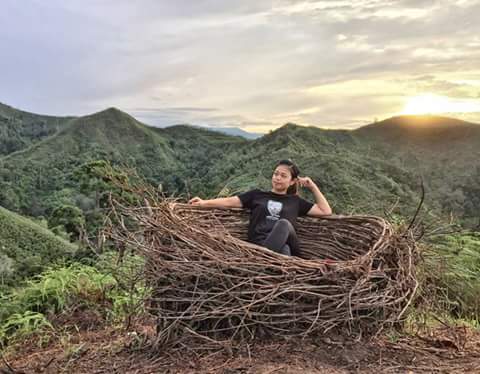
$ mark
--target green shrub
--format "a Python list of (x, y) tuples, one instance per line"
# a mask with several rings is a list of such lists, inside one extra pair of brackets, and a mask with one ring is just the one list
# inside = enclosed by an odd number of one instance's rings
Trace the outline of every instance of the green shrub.
[(12, 340), (25, 338), (37, 333), (44, 331), (53, 331), (53, 327), (43, 314), (30, 311), (24, 311), (26, 312), (12, 314), (0, 327), (0, 345), (1, 347), (8, 338)]
[(49, 269), (43, 273), (34, 280), (28, 282), (28, 285), (17, 293), (17, 301), (23, 308), (42, 313), (57, 313), (64, 310), (74, 303), (82, 303), (86, 304), (100, 302), (104, 296), (107, 288), (114, 285), (115, 281), (112, 277), (106, 274), (102, 274), (99, 270), (93, 267), (79, 264), (74, 264), (68, 267), (63, 267), (56, 269)]
[(43, 329), (50, 326), (42, 321), (48, 322), (50, 316), (60, 313), (67, 314), (71, 311), (84, 309), (97, 312), (105, 321), (114, 323), (123, 322), (130, 324), (132, 318), (143, 311), (143, 302), (146, 291), (143, 281), (143, 259), (137, 256), (126, 256), (120, 264), (116, 265), (115, 254), (107, 253), (98, 259), (96, 266), (87, 265), (76, 263), (69, 266), (48, 269), (41, 274), (28, 281), (24, 287), (12, 291), (8, 294), (0, 294), (0, 341), (4, 344), (9, 341)]
[(458, 318), (463, 318), (475, 321), (480, 321), (480, 233), (467, 232), (442, 236), (436, 239), (432, 245), (432, 249), (426, 257), (425, 268), (426, 277), (434, 289), (429, 291), (435, 298), (434, 302), (442, 310)]

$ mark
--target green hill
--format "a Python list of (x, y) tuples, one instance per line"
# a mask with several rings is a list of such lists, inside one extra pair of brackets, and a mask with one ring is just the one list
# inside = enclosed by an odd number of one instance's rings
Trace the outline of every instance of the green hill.
[(480, 125), (446, 117), (430, 116), (399, 116), (357, 129), (352, 133), (362, 141), (375, 149), (377, 154), (396, 165), (411, 171), (418, 179), (422, 177), (426, 184), (428, 200), (441, 210), (463, 215), (467, 197), (464, 193), (465, 187), (472, 183), (472, 177), (476, 172), (475, 168), (480, 158)]
[(239, 149), (243, 149), (248, 148), (251, 143), (243, 138), (186, 125), (178, 125), (162, 129), (155, 129), (155, 131), (165, 138), (168, 142), (181, 166), (175, 172), (177, 179), (177, 184), (176, 188), (178, 192), (197, 194), (210, 194), (226, 181), (234, 172), (233, 167), (226, 167), (223, 172), (219, 172), (217, 165), (225, 159), (227, 155), (234, 153)]
[(0, 103), (0, 157), (10, 154), (14, 152), (28, 148), (31, 145), (51, 136), (67, 125), (74, 117), (58, 117), (34, 114), (15, 109), (7, 105)]
[(182, 193), (192, 188), (196, 191), (209, 191), (213, 185), (223, 182), (223, 175), (209, 182), (203, 177), (212, 170), (212, 165), (226, 153), (240, 144), (246, 144), (246, 140), (203, 129), (181, 125), (163, 129), (149, 127), (139, 122), (125, 112), (112, 108), (94, 114), (74, 119), (64, 128), (43, 141), (35, 144), (24, 150), (4, 157), (0, 162), (0, 204), (12, 210), (35, 216), (49, 214), (54, 206), (60, 201), (84, 206), (91, 205), (92, 197), (84, 196), (78, 191), (78, 184), (73, 177), (74, 172), (82, 163), (102, 159), (107, 160), (116, 165), (132, 167), (152, 184), (162, 184), (163, 188), (170, 193)]
[(292, 158), (299, 166), (303, 175), (307, 175), (314, 179), (331, 202), (336, 213), (369, 212), (382, 212), (399, 197), (409, 203), (414, 197), (414, 192), (417, 187), (409, 172), (369, 153), (363, 143), (354, 137), (350, 131), (342, 130), (326, 130), (314, 127), (306, 127), (288, 124), (256, 140), (237, 147), (214, 164), (212, 174), (225, 176), (224, 182), (218, 184), (215, 193), (226, 194), (236, 193), (255, 186), (270, 188), (270, 180), (273, 166), (277, 160), (284, 158)]
[(60, 199), (78, 205), (80, 200), (86, 206), (90, 197), (81, 195), (78, 190), (78, 183), (73, 176), (75, 170), (84, 163), (101, 159), (109, 160), (115, 165), (119, 164), (137, 169), (140, 174), (153, 183), (163, 182), (167, 186), (175, 185), (174, 171), (181, 167), (166, 139), (151, 128), (142, 124), (129, 115), (114, 108), (110, 108), (101, 112), (74, 119), (65, 127), (46, 139), (33, 145), (26, 149), (9, 155), (0, 160), (0, 205), (12, 210), (35, 216), (48, 214)]
[(72, 119), (52, 135), (0, 160), (0, 206), (31, 216), (48, 215), (56, 205), (66, 203), (78, 206), (83, 210), (92, 206), (95, 196), (82, 194), (73, 173), (85, 162), (103, 159), (117, 165), (133, 167), (152, 184), (161, 185), (168, 194), (200, 195), (206, 197), (233, 194), (257, 186), (269, 189), (272, 167), (279, 158), (293, 158), (299, 165), (303, 174), (312, 177), (326, 194), (337, 213), (381, 213), (394, 203), (402, 214), (410, 216), (418, 201), (420, 176), (424, 179), (427, 189), (426, 205), (438, 213), (453, 212), (461, 216), (468, 201), (463, 189), (470, 184), (480, 147), (480, 126), (443, 117), (421, 116), (408, 116), (396, 117), (355, 130), (332, 130), (288, 124), (255, 140), (248, 140), (186, 125), (179, 125), (163, 129), (146, 126), (118, 109), (112, 108), (94, 114)]
[(50, 231), (30, 220), (26, 218), (0, 207), (0, 289), (4, 286), (13, 285), (17, 282), (29, 276), (39, 273), (46, 266), (52, 263), (72, 255), (76, 249), (76, 246), (61, 238), (55, 235)]
[(480, 135), (480, 125), (448, 117), (428, 115), (405, 115), (403, 116), (397, 116), (362, 127), (353, 131), (355, 134), (367, 137), (371, 140), (386, 142), (390, 144), (405, 145), (407, 144), (421, 146), (441, 146), (447, 142), (451, 143), (452, 141), (456, 143), (468, 141), (471, 136), (478, 138)]

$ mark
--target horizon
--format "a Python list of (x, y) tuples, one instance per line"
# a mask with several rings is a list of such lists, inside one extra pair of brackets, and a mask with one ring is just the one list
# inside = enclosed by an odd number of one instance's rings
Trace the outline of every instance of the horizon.
[(184, 1), (176, 4), (147, 0), (135, 4), (125, 1), (84, 2), (74, 1), (66, 3), (56, 0), (46, 3), (31, 0), (23, 2), (7, 1), (5, 11), (0, 14), (1, 43), (10, 55), (0, 61), (0, 101), (20, 110), (51, 115), (83, 115), (114, 106), (151, 126), (162, 127), (185, 123), (196, 126), (235, 127), (249, 132), (266, 133), (287, 123), (333, 129), (353, 129), (402, 114), (428, 114), (449, 117), (476, 123), (480, 122), (480, 28), (475, 15), (480, 13), (480, 0), (387, 1), (375, 0), (328, 1), (322, 0), (300, 1), (286, 0), (268, 1)]
[[(262, 136), (288, 125), (308, 127), (314, 127), (327, 130), (348, 130), (352, 131), (363, 127), (399, 118), (425, 119), (431, 117), (431, 118), (442, 119), (457, 120), (480, 126), (480, 123), (465, 120), (441, 114), (401, 114), (381, 119), (375, 119), (373, 122), (353, 128), (349, 127), (344, 128), (338, 127), (333, 128), (325, 126), (315, 126), (290, 122), (284, 123), (277, 127), (271, 129), (266, 132), (256, 132), (245, 130), (239, 127), (233, 126), (211, 126), (207, 124), (177, 123), (159, 126), (156, 126), (147, 122), (141, 121), (132, 114), (115, 107), (108, 107), (93, 113), (88, 113), (76, 116), (66, 114), (58, 117), (72, 117), (79, 118), (87, 116), (91, 116), (112, 109), (117, 110), (130, 116), (144, 125), (149, 127), (166, 128), (177, 126), (187, 126), (215, 131), (216, 130), (220, 131), (226, 129), (238, 129), (249, 134)], [(48, 113), (35, 113), (26, 111), (20, 108), (16, 108), (5, 103), (0, 102), (0, 104), (11, 108), (11, 109), (20, 111), (35, 115), (44, 116), (55, 116)]]

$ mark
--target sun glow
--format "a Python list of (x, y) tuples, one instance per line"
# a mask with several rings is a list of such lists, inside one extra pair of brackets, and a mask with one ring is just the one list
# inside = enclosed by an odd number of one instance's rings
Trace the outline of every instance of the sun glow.
[(401, 114), (409, 114), (413, 115), (426, 114), (455, 113), (468, 113), (480, 111), (480, 104), (479, 100), (468, 99), (464, 100), (452, 99), (448, 97), (429, 94), (425, 94), (409, 98)]

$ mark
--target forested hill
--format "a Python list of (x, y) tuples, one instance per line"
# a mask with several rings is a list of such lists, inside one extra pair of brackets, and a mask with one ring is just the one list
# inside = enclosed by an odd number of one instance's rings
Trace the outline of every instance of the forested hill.
[(365, 144), (369, 144), (387, 159), (398, 166), (410, 170), (415, 174), (422, 177), (426, 185), (428, 194), (444, 212), (452, 212), (458, 215), (479, 217), (480, 195), (480, 125), (447, 117), (433, 116), (399, 116), (360, 128), (354, 131), (355, 136), (359, 137)]
[(418, 161), (438, 159), (441, 163), (453, 163), (457, 166), (472, 167), (476, 162), (480, 153), (480, 125), (446, 117), (432, 116), (399, 116), (354, 130), (355, 135), (367, 142), (399, 151), (402, 156), (416, 157)]
[(405, 115), (394, 117), (368, 125), (364, 126), (353, 131), (354, 133), (368, 137), (373, 140), (380, 140), (397, 145), (414, 144), (427, 146), (442, 145), (442, 143), (454, 141), (454, 142), (465, 141), (471, 136), (477, 137), (477, 142), (480, 135), (480, 129), (478, 124), (447, 117), (428, 115)]
[[(108, 160), (114, 165), (133, 167), (152, 184), (159, 185), (168, 193), (187, 196), (199, 194), (204, 197), (233, 194), (255, 186), (269, 188), (269, 180), (274, 162), (282, 158), (292, 158), (299, 164), (303, 175), (309, 175), (318, 183), (334, 207), (335, 213), (380, 213), (400, 199), (399, 210), (406, 215), (411, 214), (419, 198), (419, 181), (422, 176), (427, 187), (427, 204), (439, 214), (453, 212), (459, 215), (475, 215), (476, 202), (469, 197), (475, 193), (475, 178), (480, 178), (480, 170), (475, 170), (480, 148), (480, 126), (443, 117), (396, 117), (355, 130), (332, 130), (288, 124), (258, 139), (250, 140), (184, 125), (161, 129), (145, 125), (120, 110), (112, 108), (88, 116), (59, 118), (33, 115), (2, 105), (1, 118), (11, 118), (0, 123), (0, 143), (11, 140), (12, 127), (17, 130), (21, 144), (10, 149), (0, 161), (0, 205), (23, 214), (48, 216), (58, 204), (72, 204), (87, 212), (95, 206), (95, 191), (81, 188), (76, 173), (83, 164), (97, 160)], [(30, 135), (41, 127), (49, 130), (38, 136)]]
[(34, 114), (15, 109), (7, 105), (0, 103), (0, 157), (14, 152), (20, 150), (25, 149), (29, 146), (54, 134), (67, 125), (74, 117), (58, 117)]

